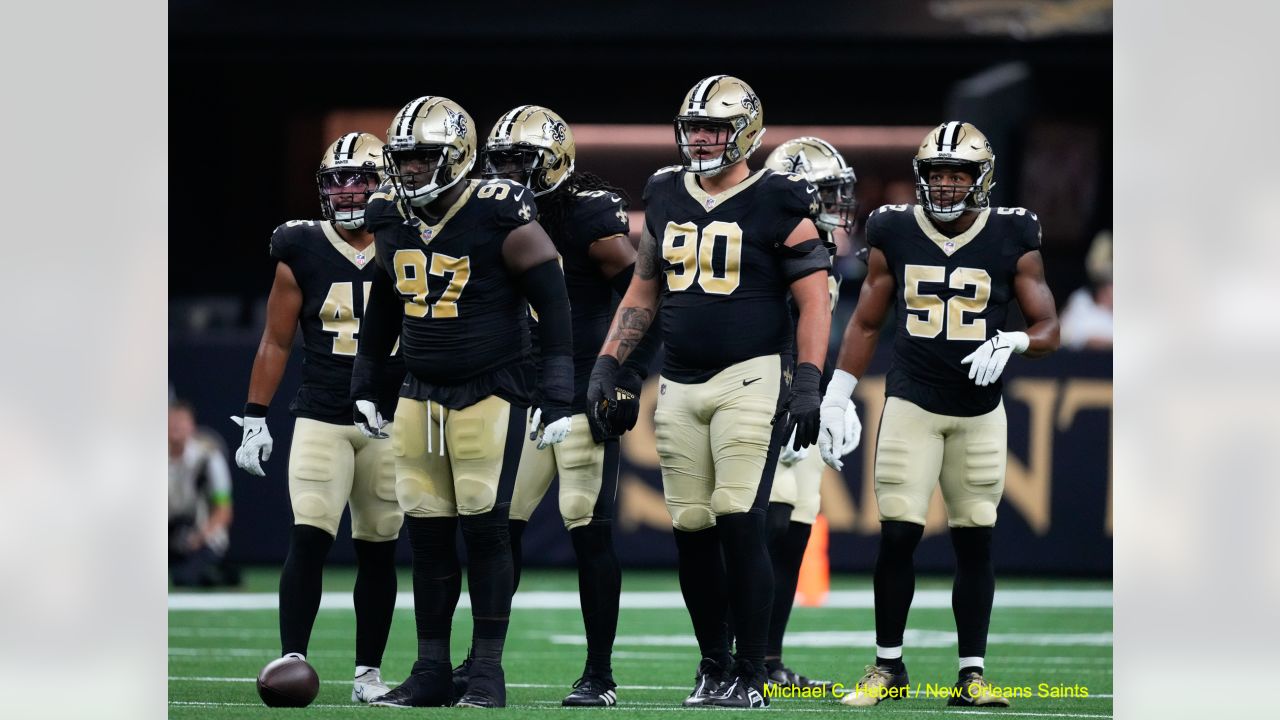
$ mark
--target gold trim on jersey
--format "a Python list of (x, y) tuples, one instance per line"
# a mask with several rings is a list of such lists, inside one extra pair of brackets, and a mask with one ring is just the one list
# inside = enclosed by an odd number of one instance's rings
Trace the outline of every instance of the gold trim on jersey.
[(684, 177), (684, 186), (689, 195), (708, 213), (752, 185), (764, 176), (766, 170), (762, 168), (738, 184), (716, 195), (711, 195), (699, 186), (693, 173), (686, 173)]
[(948, 237), (940, 232), (929, 219), (923, 207), (915, 204), (914, 209), (915, 217), (919, 226), (926, 236), (934, 242), (945, 255), (950, 256), (970, 242), (978, 234), (984, 229), (990, 215), (990, 209), (984, 209), (980, 211), (976, 220), (968, 230), (954, 237)]
[(322, 229), (325, 236), (338, 252), (347, 258), (355, 267), (363, 269), (375, 257), (375, 243), (371, 243), (363, 250), (358, 250), (345, 241), (330, 222), (322, 222)]
[(437, 223), (429, 225), (414, 212), (413, 217), (416, 229), (424, 245), (429, 245), (434, 238), (438, 237), (446, 225), (466, 203), (470, 198), (476, 186), (485, 181), (478, 180), (469, 180), (465, 188), (459, 197)]

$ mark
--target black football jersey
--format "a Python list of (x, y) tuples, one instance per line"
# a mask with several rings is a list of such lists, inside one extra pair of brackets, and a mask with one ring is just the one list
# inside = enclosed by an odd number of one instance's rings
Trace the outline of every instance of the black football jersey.
[[(575, 194), (562, 228), (556, 229), (551, 237), (560, 255), (571, 312), (573, 337), (575, 394), (573, 404), (574, 412), (586, 412), (586, 392), (591, 372), (612, 320), (616, 299), (612, 284), (601, 273), (597, 264), (588, 255), (590, 247), (597, 240), (629, 232), (629, 220), (624, 199), (614, 193), (603, 190), (590, 190)], [(536, 339), (536, 321), (532, 328)]]
[(531, 190), (507, 180), (471, 181), (439, 221), (431, 226), (412, 213), (406, 216), (391, 186), (385, 186), (372, 196), (366, 214), (366, 225), (375, 234), (379, 265), (392, 277), (404, 309), (400, 344), (409, 376), (403, 396), (434, 400), (458, 410), (494, 393), (517, 405), (526, 405), (532, 369), (525, 301), (513, 282), (502, 255), (503, 242), (512, 230), (535, 219), (536, 209)]
[(978, 388), (968, 377), (969, 367), (960, 361), (1005, 326), (1009, 303), (1013, 300), (1016, 265), (1023, 254), (1040, 248), (1040, 226), (1036, 215), (1021, 208), (995, 208), (981, 211), (969, 231), (949, 238), (935, 228), (919, 205), (888, 205), (870, 214), (866, 225), (868, 245), (883, 252), (896, 282), (896, 326), (892, 363), (887, 379), (886, 394), (907, 400), (933, 413), (955, 416), (975, 416), (992, 411), (1000, 401), (1002, 382)]
[(757, 356), (790, 353), (794, 331), (786, 298), (789, 285), (782, 270), (780, 248), (799, 221), (816, 216), (819, 207), (815, 187), (799, 175), (758, 170), (740, 184), (713, 197), (698, 186), (696, 176), (675, 165), (658, 171), (650, 178), (644, 191), (646, 229), (657, 239), (662, 254), (661, 313), (663, 336), (666, 349), (663, 376), (680, 383), (702, 383), (724, 368)]
[[(374, 245), (360, 252), (348, 245), (328, 221), (296, 220), (278, 226), (270, 237), (270, 255), (289, 266), (302, 293), (302, 305), (299, 321), (302, 330), (304, 351), (301, 386), (290, 408), (296, 416), (345, 425), (352, 421), (352, 404), (349, 393), (353, 364), (358, 346), (360, 323), (374, 274), (379, 271), (374, 262), (376, 251)], [(405, 370), (400, 357), (394, 356), (384, 367), (385, 375), (379, 387), (380, 406), (384, 413), (392, 413)]]

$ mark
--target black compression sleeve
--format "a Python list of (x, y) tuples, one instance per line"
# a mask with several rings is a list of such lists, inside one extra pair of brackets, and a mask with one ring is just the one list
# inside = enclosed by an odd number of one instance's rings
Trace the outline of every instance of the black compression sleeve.
[(350, 390), (352, 398), (375, 400), (377, 396), (377, 385), (383, 365), (390, 354), (401, 327), (401, 309), (390, 276), (384, 272), (375, 272), (360, 328), (360, 339), (354, 364)]
[(401, 329), (402, 310), (390, 276), (385, 272), (375, 272), (372, 284), (360, 325), (359, 355), (366, 355), (380, 362), (389, 356)]
[(517, 278), (518, 287), (539, 315), (540, 371), (541, 375), (539, 385), (543, 402), (544, 417), (548, 422), (570, 415), (574, 391), (572, 351), (572, 335), (569, 304), (562, 271), (557, 260), (549, 260), (526, 271)]
[(515, 279), (520, 290), (538, 314), (539, 322), (538, 328), (541, 353), (543, 357), (559, 355), (572, 356), (572, 336), (569, 306), (563, 273), (557, 260), (549, 260), (526, 271)]

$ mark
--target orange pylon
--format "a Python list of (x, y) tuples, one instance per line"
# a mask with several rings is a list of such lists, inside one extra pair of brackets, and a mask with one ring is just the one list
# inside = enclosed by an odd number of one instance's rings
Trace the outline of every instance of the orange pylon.
[(814, 522), (803, 557), (797, 584), (797, 604), (807, 607), (821, 607), (826, 601), (830, 588), (830, 577), (828, 551), (828, 524), (824, 516), (819, 514)]

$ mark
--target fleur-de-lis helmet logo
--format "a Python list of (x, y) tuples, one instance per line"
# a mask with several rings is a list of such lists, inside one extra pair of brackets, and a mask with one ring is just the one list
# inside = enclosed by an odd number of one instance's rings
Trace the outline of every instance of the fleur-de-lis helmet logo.
[(795, 174), (804, 174), (808, 172), (812, 169), (812, 165), (803, 150), (801, 149), (794, 154), (786, 157), (786, 161), (789, 166), (788, 171)]
[(446, 125), (446, 131), (461, 137), (466, 137), (467, 131), (467, 127), (466, 116), (461, 112), (455, 112), (446, 107), (445, 109), (447, 114)]
[(544, 113), (545, 121), (542, 128), (544, 136), (549, 137), (559, 143), (563, 143), (566, 138), (566, 127), (565, 123), (554, 118), (551, 115)]

